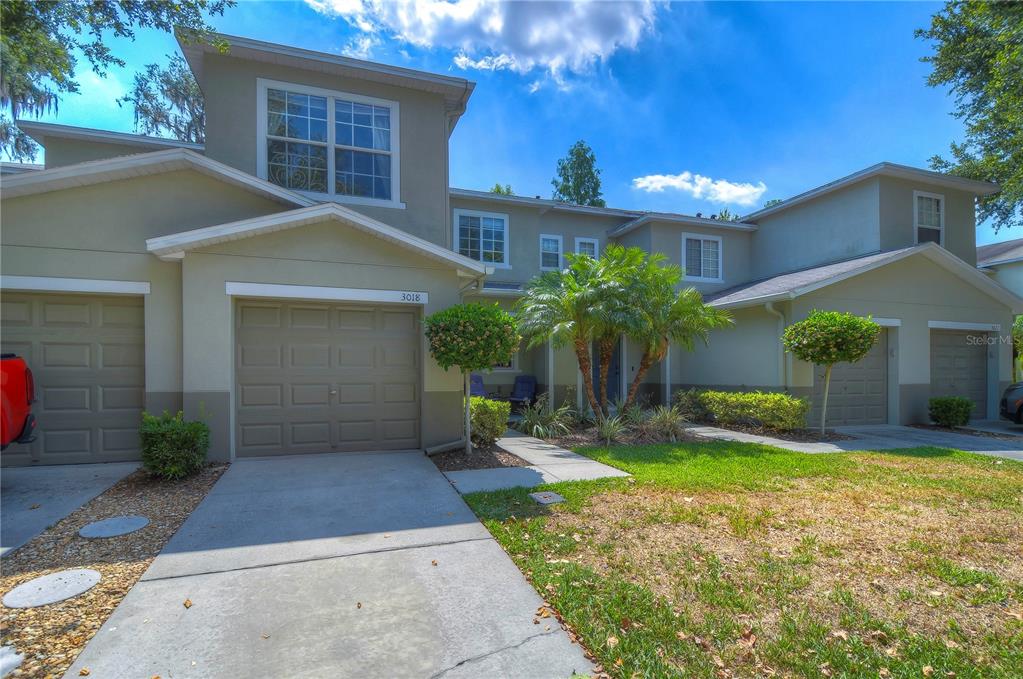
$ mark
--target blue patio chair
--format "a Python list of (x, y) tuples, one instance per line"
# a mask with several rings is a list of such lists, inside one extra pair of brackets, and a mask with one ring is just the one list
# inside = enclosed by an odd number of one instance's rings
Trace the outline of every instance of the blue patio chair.
[(477, 397), (487, 397), (488, 395), (485, 389), (482, 375), (473, 372), (470, 376), (470, 396)]
[(531, 375), (521, 375), (516, 377), (511, 395), (508, 400), (514, 405), (530, 405), (535, 400), (537, 382), (535, 377)]

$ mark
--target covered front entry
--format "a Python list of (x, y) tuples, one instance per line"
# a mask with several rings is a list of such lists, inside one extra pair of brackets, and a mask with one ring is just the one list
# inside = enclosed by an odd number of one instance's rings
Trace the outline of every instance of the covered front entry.
[(418, 307), (395, 305), (380, 306), (306, 301), (240, 300), (235, 304), (236, 452), (239, 457), (335, 451), (339, 452), (410, 449), (420, 447), (420, 331)]
[(5, 466), (126, 461), (139, 459), (139, 428), (145, 395), (144, 308), (142, 296), (121, 295), (111, 296), (4, 291), (2, 306), (2, 352), (23, 356), (34, 376), (36, 401), (31, 408), (38, 421), (36, 439), (32, 444), (11, 446), (1, 456)]
[[(827, 416), (827, 426), (882, 424), (888, 423), (888, 331), (883, 329), (871, 351), (860, 362), (836, 364), (833, 368), (829, 393)], [(820, 413), (819, 409), (823, 393), (824, 369), (819, 367), (815, 369), (814, 400), (816, 415), (811, 422), (819, 422)]]
[(988, 367), (987, 348), (986, 340), (988, 336), (986, 332), (937, 329), (932, 329), (930, 340), (931, 396), (959, 396), (968, 398), (975, 404), (971, 417), (979, 419), (987, 418)]

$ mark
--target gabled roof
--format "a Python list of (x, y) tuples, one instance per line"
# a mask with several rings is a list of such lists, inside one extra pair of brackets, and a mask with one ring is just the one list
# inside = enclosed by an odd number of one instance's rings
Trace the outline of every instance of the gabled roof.
[(185, 252), (219, 243), (241, 239), (322, 222), (328, 220), (335, 220), (414, 252), (457, 269), (462, 275), (479, 276), (488, 273), (488, 267), (482, 263), (373, 219), (361, 213), (335, 203), (323, 203), (307, 207), (153, 238), (146, 241), (147, 250), (161, 258), (169, 260), (182, 258)]
[(754, 221), (780, 212), (813, 199), (875, 176), (885, 176), (920, 181), (926, 183), (969, 192), (979, 196), (998, 192), (1000, 188), (998, 184), (973, 180), (955, 176), (888, 162), (882, 162), (782, 201), (783, 202), (741, 217), (744, 222)]
[(45, 147), (45, 139), (49, 137), (73, 139), (131, 146), (148, 149), (157, 150), (168, 148), (184, 148), (196, 151), (204, 151), (204, 145), (172, 139), (161, 138), (144, 135), (116, 132), (97, 129), (34, 121), (17, 120), (17, 124), (19, 128)]
[(755, 231), (758, 227), (754, 224), (747, 224), (742, 222), (691, 216), (669, 213), (648, 212), (633, 220), (609, 230), (607, 236), (612, 237), (619, 237), (645, 224), (653, 222), (663, 222), (677, 224), (685, 226), (694, 226), (707, 227), (730, 230), (747, 231)]
[(121, 156), (10, 176), (4, 179), (2, 194), (3, 198), (9, 198), (90, 185), (185, 169), (191, 169), (254, 192), (289, 206), (311, 206), (316, 202), (302, 195), (253, 176), (187, 149), (176, 148), (146, 153)]
[[(443, 95), (450, 118), (449, 134), (464, 111), (475, 86), (474, 82), (464, 79), (310, 50), (224, 34), (215, 34), (215, 38), (225, 41), (229, 46), (227, 56), (282, 65), (344, 77), (371, 81)], [(188, 40), (178, 34), (178, 44), (200, 87), (204, 87), (204, 59), (207, 54), (219, 54), (218, 48), (206, 41)]]
[(741, 308), (779, 301), (787, 301), (831, 285), (916, 255), (922, 255), (1017, 311), (1023, 310), (1023, 300), (979, 271), (935, 243), (926, 243), (915, 246), (871, 255), (783, 274), (721, 291), (707, 296), (708, 303), (718, 308)]
[(982, 268), (1015, 262), (1023, 260), (1023, 238), (1021, 238), (977, 247), (977, 266)]

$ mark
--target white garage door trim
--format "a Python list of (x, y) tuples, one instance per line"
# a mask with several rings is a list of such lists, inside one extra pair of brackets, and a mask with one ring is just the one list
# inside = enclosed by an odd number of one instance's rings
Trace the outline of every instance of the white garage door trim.
[(974, 323), (968, 322), (942, 321), (928, 321), (928, 328), (933, 329), (960, 330), (969, 330), (985, 332), (997, 332), (1001, 331), (1001, 324)]
[(0, 288), (12, 290), (42, 292), (66, 292), (133, 295), (149, 295), (151, 286), (149, 282), (75, 278), (2, 275), (0, 279)]
[(227, 281), (225, 287), (227, 296), (237, 296), (263, 298), (321, 300), (425, 305), (429, 303), (429, 295), (426, 291), (404, 290), (360, 289), (320, 286), (235, 282)]

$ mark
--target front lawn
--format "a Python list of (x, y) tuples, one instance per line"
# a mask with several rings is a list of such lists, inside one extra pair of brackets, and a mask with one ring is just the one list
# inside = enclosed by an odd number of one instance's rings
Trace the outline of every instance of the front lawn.
[(897, 452), (809, 455), (749, 444), (714, 442), (579, 449), (581, 453), (630, 472), (635, 478), (546, 485), (566, 497), (567, 503), (540, 509), (523, 490), (473, 494), (465, 498), (543, 596), (612, 677), (675, 676), (1019, 677), (1023, 654), (1023, 464), (941, 449), (917, 449)]

